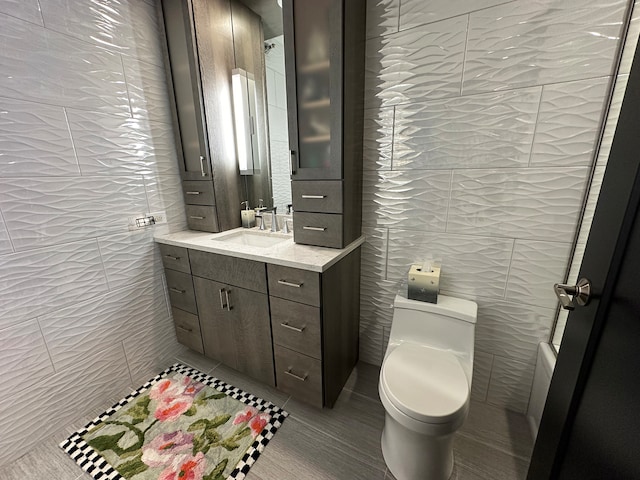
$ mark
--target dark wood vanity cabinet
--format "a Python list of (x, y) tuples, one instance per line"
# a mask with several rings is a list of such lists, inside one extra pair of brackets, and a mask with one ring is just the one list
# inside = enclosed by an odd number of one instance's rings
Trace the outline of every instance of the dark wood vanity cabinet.
[(160, 244), (178, 342), (267, 384), (272, 385), (296, 398), (318, 407), (333, 406), (358, 359), (360, 247), (356, 248), (322, 273)]
[(294, 222), (294, 240), (298, 243), (338, 248), (343, 248), (361, 235), (362, 154), (365, 52), (365, 0), (283, 0), (283, 16), (287, 86), (287, 99)]

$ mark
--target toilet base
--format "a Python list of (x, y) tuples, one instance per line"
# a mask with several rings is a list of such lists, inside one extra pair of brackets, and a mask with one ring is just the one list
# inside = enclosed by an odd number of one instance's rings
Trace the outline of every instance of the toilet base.
[(453, 470), (453, 433), (440, 436), (431, 436), (415, 432), (402, 425), (386, 412), (381, 444), (383, 456), (387, 466), (397, 480), (448, 480)]

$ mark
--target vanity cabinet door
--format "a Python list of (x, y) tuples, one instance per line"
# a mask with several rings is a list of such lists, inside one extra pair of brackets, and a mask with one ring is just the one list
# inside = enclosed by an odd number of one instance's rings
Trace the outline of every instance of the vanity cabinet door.
[(256, 379), (273, 386), (275, 386), (268, 295), (194, 276), (194, 283), (200, 316), (200, 326), (202, 334), (205, 355), (221, 362)]

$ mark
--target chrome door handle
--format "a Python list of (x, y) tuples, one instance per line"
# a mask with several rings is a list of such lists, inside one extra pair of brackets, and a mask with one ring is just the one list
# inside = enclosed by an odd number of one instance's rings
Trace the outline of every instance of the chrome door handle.
[(302, 196), (301, 194), (301, 198), (306, 199), (322, 199), (326, 198), (326, 195), (307, 195), (303, 194)]
[(177, 257), (167, 254), (166, 253), (165, 258), (167, 258), (171, 260), (177, 261), (180, 260), (180, 257)]
[(185, 331), (189, 333), (193, 333), (193, 330), (189, 328), (184, 327), (180, 325), (178, 325), (177, 328)]
[(200, 220), (203, 220), (207, 217), (201, 216), (194, 216), (192, 215), (188, 218)]
[(205, 168), (205, 162), (206, 160), (204, 156), (200, 156), (201, 175), (202, 177), (206, 177), (208, 175)]
[(556, 284), (554, 286), (554, 291), (564, 309), (569, 310), (574, 310), (575, 306), (574, 302), (581, 307), (587, 305), (590, 299), (591, 289), (590, 280), (583, 278), (581, 278), (576, 285)]
[(306, 226), (302, 226), (303, 230), (320, 231), (324, 232), (328, 228), (324, 227), (320, 227)]
[(294, 176), (297, 170), (296, 159), (296, 151), (292, 150), (290, 152), (290, 174)]
[(298, 283), (289, 282), (285, 280), (278, 280), (277, 283), (283, 285), (291, 287), (300, 288), (304, 285), (303, 284), (302, 282)]
[(225, 289), (225, 293), (227, 310), (230, 311), (233, 307), (231, 306), (230, 299), (230, 291)]
[(186, 290), (182, 290), (172, 287), (171, 287), (168, 289), (172, 292), (180, 294), (185, 294), (186, 292)]
[(219, 291), (219, 295), (221, 304), (221, 307), (223, 310), (228, 306), (224, 303), (223, 292), (225, 292), (225, 289), (220, 289)]
[(184, 192), (188, 195), (199, 195), (202, 193), (198, 191), (186, 191), (188, 192)]

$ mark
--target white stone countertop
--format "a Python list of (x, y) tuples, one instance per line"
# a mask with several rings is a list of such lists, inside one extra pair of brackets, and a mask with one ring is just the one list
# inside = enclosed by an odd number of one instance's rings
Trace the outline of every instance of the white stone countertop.
[[(219, 233), (213, 233), (187, 230), (169, 234), (155, 235), (155, 241), (159, 243), (257, 261), (318, 272), (323, 272), (365, 242), (365, 236), (360, 237), (343, 249), (338, 249), (304, 245), (293, 243), (293, 234), (274, 233), (268, 231), (260, 231), (257, 227), (249, 229), (241, 228), (234, 229)], [(252, 235), (283, 238), (286, 239), (272, 246), (262, 247), (241, 244), (224, 241), (228, 237), (234, 236), (239, 232), (247, 232)]]

